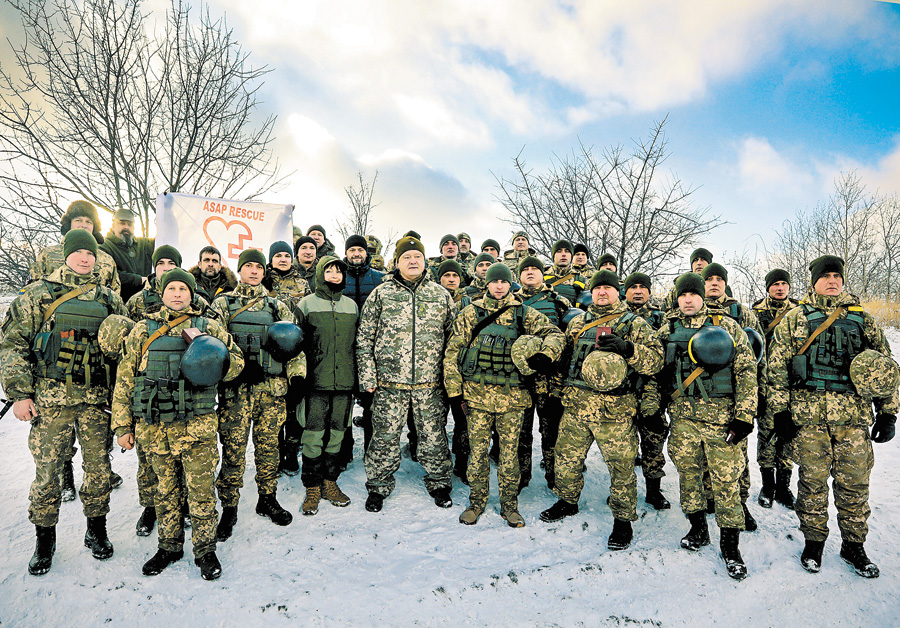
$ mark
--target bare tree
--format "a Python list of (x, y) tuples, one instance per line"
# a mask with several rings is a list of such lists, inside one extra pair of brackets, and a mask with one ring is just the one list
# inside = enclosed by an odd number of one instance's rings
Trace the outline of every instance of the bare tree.
[(55, 220), (49, 220), (46, 189), (67, 198), (82, 197), (108, 211), (127, 206), (137, 213), (144, 233), (155, 211), (155, 197), (164, 190), (252, 200), (282, 182), (279, 165), (270, 151), (274, 115), (257, 122), (257, 91), (268, 68), (253, 68), (223, 20), (214, 20), (205, 8), (197, 21), (189, 19), (189, 7), (174, 0), (158, 30), (142, 9), (142, 0), (9, 0), (20, 16), (25, 36), (23, 44), (12, 47), (15, 68), (0, 68), (0, 186), (0, 192), (15, 208), (0, 213), (7, 229), (27, 224), (27, 231), (44, 226), (47, 234), (56, 229), (62, 210), (55, 203)]
[(708, 214), (708, 209), (694, 209), (690, 197), (695, 190), (676, 177), (663, 183), (660, 171), (669, 154), (664, 132), (665, 118), (652, 128), (647, 139), (637, 140), (629, 154), (621, 145), (609, 147), (596, 156), (592, 148), (581, 143), (571, 156), (562, 158), (555, 156), (547, 172), (537, 173), (528, 168), (521, 153), (514, 158), (515, 179), (496, 177), (501, 192), (496, 196), (510, 215), (508, 221), (528, 231), (535, 249), (547, 255), (556, 239), (564, 238), (583, 243), (594, 253), (611, 253), (617, 257), (619, 273), (624, 274), (637, 270), (655, 275), (682, 250), (694, 244), (704, 235), (724, 223), (720, 216)]
[(345, 188), (351, 207), (350, 211), (344, 220), (338, 222), (338, 231), (345, 240), (352, 235), (368, 235), (373, 226), (372, 211), (381, 203), (373, 203), (374, 190), (378, 175), (377, 170), (369, 183), (364, 180), (362, 171), (358, 173), (359, 186), (350, 185)]

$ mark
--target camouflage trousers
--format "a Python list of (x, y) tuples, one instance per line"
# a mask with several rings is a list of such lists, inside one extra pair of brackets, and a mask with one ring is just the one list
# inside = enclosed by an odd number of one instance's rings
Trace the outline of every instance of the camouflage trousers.
[(546, 467), (548, 462), (552, 467), (555, 456), (554, 452), (559, 432), (560, 421), (563, 413), (563, 407), (559, 398), (544, 394), (538, 395), (534, 395), (535, 402), (531, 410), (537, 413), (541, 442), (542, 456)]
[(741, 446), (725, 443), (726, 431), (725, 426), (687, 419), (680, 419), (672, 421), (668, 445), (668, 452), (679, 473), (681, 508), (686, 515), (706, 510), (706, 500), (703, 484), (704, 469), (708, 466), (711, 478), (712, 493), (716, 506), (716, 521), (720, 528), (731, 528), (744, 529), (744, 517), (740, 497), (739, 480), (746, 466)]
[[(744, 469), (739, 478), (739, 492), (741, 504), (745, 504), (749, 498), (751, 483), (749, 469), (749, 448), (748, 441), (745, 437), (737, 446), (741, 448), (744, 461)], [(704, 460), (703, 487), (707, 499), (714, 499), (714, 493), (709, 469), (707, 464)]]
[(470, 505), (484, 510), (489, 496), (490, 470), (489, 452), (492, 429), (496, 429), (500, 445), (497, 471), (501, 508), (503, 512), (517, 509), (520, 472), (518, 453), (519, 439), (523, 421), (523, 409), (518, 409), (503, 413), (496, 413), (470, 407), (467, 420), (470, 449), (467, 472), (470, 489)]
[(637, 434), (632, 420), (616, 421), (601, 421), (588, 418), (567, 406), (562, 416), (555, 451), (555, 492), (561, 500), (574, 504), (578, 502), (584, 486), (583, 468), (590, 446), (596, 441), (610, 473), (610, 493), (609, 506), (616, 519), (636, 521), (637, 485), (634, 461), (638, 451)]
[(807, 540), (824, 541), (828, 535), (828, 501), (829, 497), (828, 478), (833, 477), (834, 502), (837, 510), (838, 525), (843, 541), (864, 543), (868, 532), (867, 520), (871, 512), (868, 502), (870, 474), (874, 464), (874, 453), (867, 429), (859, 426), (835, 426), (811, 425), (802, 427), (794, 441), (799, 467), (798, 492), (795, 507), (800, 523), (800, 529)]
[(418, 459), (426, 473), (424, 480), (425, 486), (429, 492), (451, 486), (451, 461), (446, 430), (447, 416), (447, 404), (442, 389), (437, 386), (433, 388), (410, 390), (379, 388), (375, 391), (372, 409), (373, 435), (365, 455), (366, 490), (388, 497), (395, 488), (394, 474), (401, 464), (400, 436), (408, 414), (411, 410), (418, 437)]
[(28, 440), (29, 449), (35, 461), (36, 473), (29, 494), (29, 521), (35, 525), (47, 527), (57, 525), (61, 500), (60, 475), (66, 452), (70, 447), (69, 440), (73, 425), (82, 453), (83, 482), (79, 492), (85, 516), (90, 518), (105, 515), (109, 512), (110, 482), (110, 466), (107, 447), (110, 419), (99, 406), (84, 404), (73, 406), (44, 406), (36, 403), (38, 418), (32, 419)]
[(217, 445), (214, 434), (210, 439), (189, 444), (178, 453), (148, 453), (157, 482), (156, 508), (159, 531), (158, 548), (169, 551), (181, 551), (184, 543), (184, 522), (182, 516), (185, 488), (187, 502), (191, 518), (193, 552), (196, 559), (216, 550), (215, 534), (217, 523), (215, 483), (215, 473), (218, 462)]
[[(641, 467), (644, 478), (661, 478), (666, 475), (664, 470), (665, 462), (664, 449), (669, 433), (669, 429), (666, 425), (662, 430), (647, 428), (639, 416), (637, 420), (637, 425), (640, 443), (641, 457)], [(661, 420), (665, 424), (665, 416)]]
[[(138, 492), (139, 504), (145, 508), (155, 508), (157, 504), (158, 478), (153, 466), (151, 459), (151, 455), (141, 444), (139, 440), (136, 440), (135, 447), (138, 463), (136, 477)], [(182, 493), (184, 493), (184, 473), (180, 459), (176, 458), (175, 463), (182, 489)]]
[(236, 392), (235, 397), (227, 401), (219, 413), (219, 435), (222, 445), (222, 462), (216, 483), (219, 498), (223, 506), (234, 507), (238, 505), (246, 463), (246, 451), (252, 423), (252, 432), (256, 470), (256, 484), (260, 495), (274, 494), (277, 489), (279, 458), (278, 434), (286, 418), (286, 408), (284, 398), (275, 396), (247, 385), (241, 385)]
[(339, 456), (345, 433), (348, 427), (353, 404), (352, 392), (314, 391), (307, 396), (302, 438), (302, 482), (305, 487), (322, 486), (324, 480), (337, 481), (341, 471)]
[(757, 449), (757, 463), (760, 468), (776, 468), (786, 470), (791, 470), (793, 466), (792, 459), (791, 445), (778, 447), (775, 436), (773, 416), (768, 411), (762, 416), (758, 418)]

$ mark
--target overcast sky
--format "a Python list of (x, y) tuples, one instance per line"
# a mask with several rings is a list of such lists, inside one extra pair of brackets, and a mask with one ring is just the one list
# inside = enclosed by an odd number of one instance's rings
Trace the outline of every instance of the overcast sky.
[[(546, 167), (553, 154), (567, 154), (581, 141), (598, 149), (645, 136), (655, 122), (669, 115), (667, 172), (698, 188), (693, 201), (734, 224), (718, 229), (705, 244), (715, 251), (737, 250), (762, 240), (770, 246), (781, 220), (826, 198), (839, 171), (858, 168), (870, 191), (900, 192), (900, 5), (883, 2), (811, 0), (669, 0), (665, 2), (416, 1), (212, 0), (212, 15), (224, 15), (254, 64), (273, 67), (261, 92), (264, 110), (278, 114), (276, 154), (288, 170), (297, 170), (288, 187), (262, 200), (296, 204), (295, 220), (302, 228), (319, 221), (334, 235), (335, 220), (349, 208), (344, 188), (356, 181), (357, 170), (369, 178), (377, 168), (375, 234), (419, 230), (430, 254), (436, 254), (441, 234), (467, 230), (477, 242), (492, 236), (505, 245), (513, 228), (502, 222), (495, 176), (512, 176), (512, 159), (519, 151), (534, 169)], [(151, 0), (147, 8), (166, 7), (166, 0)]]

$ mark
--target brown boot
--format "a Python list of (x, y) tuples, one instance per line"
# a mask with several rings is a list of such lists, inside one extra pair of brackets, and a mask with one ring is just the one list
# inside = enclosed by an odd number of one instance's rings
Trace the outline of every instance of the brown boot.
[(306, 494), (301, 509), (302, 514), (308, 516), (315, 515), (318, 511), (318, 505), (321, 498), (321, 486), (312, 486), (306, 488)]
[(324, 483), (324, 497), (335, 506), (342, 507), (348, 506), (351, 502), (350, 498), (342, 492), (335, 481), (325, 480)]

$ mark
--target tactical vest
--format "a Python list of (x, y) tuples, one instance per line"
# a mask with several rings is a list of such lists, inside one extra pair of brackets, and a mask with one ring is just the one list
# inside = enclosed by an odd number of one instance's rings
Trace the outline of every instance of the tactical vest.
[[(180, 368), (181, 359), (189, 344), (179, 335), (175, 336), (163, 334), (157, 337), (149, 346), (146, 353), (148, 358), (146, 368), (136, 374), (132, 402), (132, 412), (135, 417), (140, 418), (151, 424), (166, 424), (212, 413), (215, 409), (216, 387), (196, 388), (182, 376)], [(191, 317), (191, 325), (205, 333), (207, 328), (207, 319), (200, 317)], [(162, 326), (158, 320), (146, 320), (148, 336), (153, 334)]]
[[(742, 317), (742, 306), (738, 303), (732, 303), (726, 309), (725, 307), (723, 313), (731, 318), (743, 326)], [(718, 306), (714, 305), (712, 306), (715, 308)]]
[[(107, 386), (111, 383), (110, 367), (98, 343), (98, 331), (101, 323), (114, 311), (109, 298), (109, 291), (101, 286), (96, 300), (88, 301), (72, 298), (55, 308), (51, 330), (37, 334), (33, 342), (32, 349), (37, 365), (37, 373), (39, 377), (65, 382), (67, 386), (67, 394), (72, 395), (72, 385)], [(44, 281), (50, 293), (46, 306), (71, 291), (70, 287)]]
[[(674, 380), (671, 392), (680, 389), (683, 383), (698, 366), (690, 358), (688, 351), (688, 345), (691, 338), (698, 332), (700, 328), (687, 328), (679, 321), (670, 321), (670, 333), (666, 346), (666, 365), (671, 371)], [(704, 370), (682, 394), (686, 397), (707, 399), (712, 398), (734, 397), (733, 370), (730, 365), (713, 373)], [(712, 321), (708, 319), (703, 326), (713, 325)]]
[[(838, 318), (824, 331), (815, 338), (805, 353), (794, 357), (792, 361), (792, 387), (810, 390), (855, 394), (856, 390), (850, 378), (850, 364), (857, 355), (867, 348), (867, 342), (864, 333), (864, 320), (862, 307), (855, 306), (850, 308), (845, 318)], [(827, 319), (827, 314), (807, 304), (802, 304), (803, 311), (808, 321), (810, 334)]]
[[(597, 344), (599, 337), (599, 327), (595, 326), (583, 333), (580, 333), (575, 342), (572, 355), (564, 385), (594, 390), (583, 378), (582, 371), (583, 364), (588, 355), (598, 349)], [(637, 391), (638, 385), (638, 378), (636, 372), (629, 368), (628, 375), (622, 385), (615, 389), (603, 392), (604, 394), (619, 395)], [(617, 320), (615, 325), (612, 329), (612, 334), (624, 339), (630, 331), (635, 315), (630, 312), (626, 312)], [(590, 323), (598, 317), (589, 311), (584, 317), (585, 326)]]
[(524, 300), (524, 305), (531, 307), (545, 315), (554, 326), (559, 326), (561, 319), (559, 310), (557, 309), (559, 302), (555, 297), (552, 292), (540, 292)]
[[(753, 307), (754, 311), (757, 316), (758, 320), (763, 331), (767, 347), (770, 346), (774, 333), (774, 328), (770, 330), (768, 328), (775, 319), (783, 310), (774, 310), (764, 306), (762, 307)], [(789, 301), (785, 306), (788, 310), (792, 309), (795, 306)]]
[(636, 314), (641, 317), (655, 330), (659, 330), (665, 321), (665, 314), (660, 310), (652, 309), (645, 313)]
[[(580, 295), (584, 288), (585, 278), (576, 273), (572, 277), (574, 283), (564, 283), (558, 284), (552, 287), (553, 290), (570, 301), (570, 303), (575, 304), (579, 295)], [(546, 275), (544, 278), (546, 282), (551, 284), (559, 278), (552, 275)], [(574, 282), (582, 283), (582, 287), (577, 286)]]
[[(142, 290), (145, 314), (159, 312), (164, 305), (160, 294), (157, 290), (147, 289)], [(210, 318), (214, 318), (208, 308), (200, 302), (200, 296), (195, 291), (192, 295), (191, 305), (193, 309), (201, 312), (204, 317)]]
[(232, 295), (226, 297), (229, 319), (228, 330), (235, 342), (243, 352), (245, 363), (238, 380), (250, 384), (260, 383), (270, 376), (276, 376), (284, 374), (284, 367), (282, 363), (275, 361), (263, 347), (267, 342), (267, 328), (279, 320), (275, 300), (267, 296), (263, 298), (264, 309), (257, 311), (246, 310), (236, 314), (243, 306), (241, 299)]
[[(496, 320), (482, 329), (479, 333), (469, 344), (465, 351), (460, 353), (459, 368), (464, 381), (472, 381), (477, 383), (516, 387), (522, 385), (522, 377), (512, 360), (511, 353), (513, 342), (524, 333), (524, 322), (525, 308), (521, 304), (513, 307), (514, 321), (509, 325), (500, 324)], [(479, 323), (491, 314), (482, 307), (474, 305)]]

